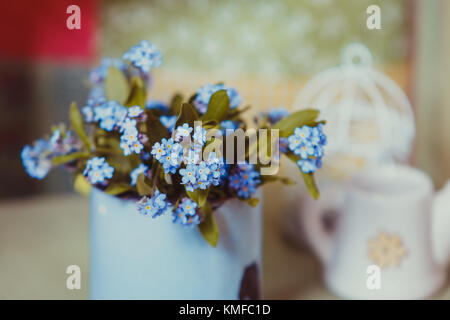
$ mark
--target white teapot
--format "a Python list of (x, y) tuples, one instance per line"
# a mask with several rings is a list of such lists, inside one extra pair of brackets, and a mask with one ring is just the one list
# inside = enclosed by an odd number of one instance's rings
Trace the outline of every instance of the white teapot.
[(332, 230), (327, 231), (321, 220), (322, 209), (320, 201), (307, 200), (303, 207), (304, 213), (300, 215), (307, 240), (324, 264), (325, 270), (325, 282), (330, 289), (340, 297), (354, 299), (418, 299), (427, 297), (434, 293), (444, 284), (446, 277), (446, 269), (450, 251), (450, 182), (438, 193), (434, 196), (432, 180), (424, 173), (411, 167), (399, 165), (383, 165), (356, 174), (344, 188), (344, 201)]

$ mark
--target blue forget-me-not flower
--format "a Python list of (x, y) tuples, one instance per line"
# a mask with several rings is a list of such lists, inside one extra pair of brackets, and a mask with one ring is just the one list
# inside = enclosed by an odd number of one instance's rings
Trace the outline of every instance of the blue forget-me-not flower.
[(173, 214), (173, 222), (181, 224), (187, 226), (193, 226), (197, 225), (201, 222), (197, 210), (198, 205), (195, 202), (188, 198), (183, 198), (182, 200), (175, 210)]
[(254, 169), (254, 165), (250, 164), (238, 164), (234, 172), (228, 177), (229, 185), (233, 190), (235, 190), (238, 196), (247, 199), (251, 197), (255, 193), (258, 186), (261, 183), (260, 178), (260, 173)]
[(149, 216), (155, 218), (168, 212), (171, 212), (173, 209), (172, 205), (166, 200), (167, 196), (163, 193), (156, 189), (152, 197), (151, 198), (145, 197), (141, 198), (137, 205), (138, 212), (144, 215)]
[(145, 73), (149, 73), (152, 67), (155, 68), (159, 67), (162, 63), (162, 55), (160, 51), (152, 44), (149, 41), (143, 40), (137, 45), (132, 47), (125, 53), (124, 52), (123, 59), (128, 60), (138, 69)]
[(112, 178), (114, 171), (114, 167), (110, 166), (106, 161), (105, 157), (95, 157), (88, 160), (84, 169), (83, 174), (91, 184), (105, 184), (106, 180)]
[(288, 137), (288, 149), (301, 158), (297, 162), (297, 164), (304, 173), (311, 173), (322, 167), (322, 159), (324, 152), (324, 147), (327, 141), (326, 136), (323, 132), (323, 124), (319, 123), (316, 127), (312, 127), (305, 125), (304, 126), (295, 128), (294, 134)]

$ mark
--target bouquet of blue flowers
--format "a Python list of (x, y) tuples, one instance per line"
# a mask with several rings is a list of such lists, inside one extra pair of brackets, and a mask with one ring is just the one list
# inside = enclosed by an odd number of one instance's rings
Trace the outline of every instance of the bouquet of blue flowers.
[[(320, 167), (326, 138), (323, 132), (323, 121), (317, 121), (318, 110), (308, 109), (289, 114), (285, 109), (276, 109), (261, 114), (254, 120), (257, 128), (252, 131), (242, 119), (242, 115), (249, 107), (241, 107), (241, 97), (237, 91), (222, 84), (207, 84), (186, 100), (177, 93), (168, 104), (146, 98), (151, 81), (149, 72), (162, 64), (162, 56), (155, 46), (146, 41), (142, 41), (124, 54), (122, 59), (105, 59), (90, 74), (91, 90), (85, 106), (80, 111), (74, 102), (69, 108), (70, 131), (63, 125), (54, 127), (50, 136), (24, 147), (21, 156), (25, 169), (31, 177), (42, 179), (56, 166), (63, 165), (74, 173), (75, 190), (85, 193), (93, 186), (109, 194), (124, 198), (136, 199), (137, 211), (143, 215), (155, 218), (161, 215), (172, 215), (174, 223), (189, 226), (198, 226), (202, 234), (211, 245), (216, 246), (218, 239), (218, 231), (213, 212), (229, 199), (237, 198), (253, 206), (257, 205), (258, 199), (253, 196), (259, 186), (276, 180), (290, 185), (293, 180), (269, 173), (269, 167), (274, 163), (278, 164), (280, 152), (297, 163), (310, 194), (317, 199), (319, 194), (312, 174)], [(240, 144), (235, 142), (240, 139), (238, 133), (244, 134)]]

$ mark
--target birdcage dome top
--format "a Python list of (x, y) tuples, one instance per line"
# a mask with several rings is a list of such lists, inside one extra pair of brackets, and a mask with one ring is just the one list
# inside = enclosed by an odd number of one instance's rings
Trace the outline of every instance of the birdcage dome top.
[(341, 159), (344, 155), (360, 162), (360, 166), (376, 163), (391, 161), (405, 161), (409, 156), (415, 130), (413, 113), (409, 100), (401, 88), (390, 78), (372, 67), (372, 54), (366, 46), (358, 43), (353, 43), (344, 48), (341, 55), (341, 64), (320, 73), (307, 82), (298, 95), (294, 103), (294, 109), (315, 108), (321, 110), (321, 118), (326, 120), (327, 124), (325, 129), (328, 136), (328, 144), (326, 150), (328, 156), (324, 160), (329, 163), (336, 160), (338, 154)]

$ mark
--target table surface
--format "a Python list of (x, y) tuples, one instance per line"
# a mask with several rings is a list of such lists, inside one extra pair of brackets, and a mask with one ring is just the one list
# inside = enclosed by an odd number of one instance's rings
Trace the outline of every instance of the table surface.
[[(87, 299), (88, 262), (88, 199), (74, 194), (63, 194), (0, 202), (0, 299)], [(338, 299), (326, 289), (321, 279), (321, 268), (319, 263), (307, 250), (295, 248), (286, 241), (281, 228), (281, 217), (276, 202), (266, 200), (264, 205), (266, 213), (264, 217), (264, 279), (263, 286), (264, 298), (271, 299)], [(70, 265), (79, 265), (82, 273), (82, 290), (67, 290), (66, 285), (66, 268)], [(433, 298), (437, 299), (450, 299), (450, 288), (448, 285)]]

